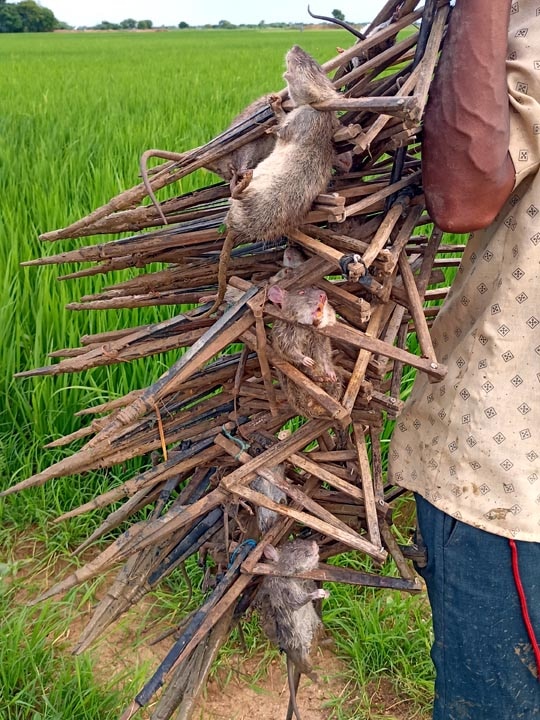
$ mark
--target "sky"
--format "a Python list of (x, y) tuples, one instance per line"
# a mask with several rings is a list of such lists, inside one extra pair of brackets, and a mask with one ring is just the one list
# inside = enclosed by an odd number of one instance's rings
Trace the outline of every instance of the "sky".
[(353, 22), (371, 21), (384, 4), (384, 0), (267, 0), (263, 3), (255, 0), (116, 0), (41, 0), (40, 4), (52, 10), (57, 19), (74, 26), (93, 26), (104, 20), (117, 23), (124, 19), (133, 18), (137, 20), (150, 19), (155, 25), (177, 26), (181, 20), (191, 25), (218, 24), (220, 20), (226, 20), (234, 24), (256, 24), (263, 20), (268, 23), (275, 21), (292, 22), (308, 22), (312, 21), (307, 12), (308, 1), (310, 1), (311, 10), (317, 14), (330, 16), (333, 9), (339, 9), (344, 13), (346, 20)]

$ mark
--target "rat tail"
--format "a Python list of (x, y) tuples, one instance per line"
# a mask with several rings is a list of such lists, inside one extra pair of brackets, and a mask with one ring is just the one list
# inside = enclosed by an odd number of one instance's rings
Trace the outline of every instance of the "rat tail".
[(287, 654), (287, 670), (289, 689), (289, 702), (287, 711), (286, 720), (292, 720), (294, 714), (298, 720), (302, 720), (298, 708), (296, 698), (301, 674), (297, 667), (289, 656)]
[(227, 275), (231, 252), (238, 238), (238, 234), (228, 229), (220, 254), (218, 269), (218, 288), (217, 295), (211, 308), (204, 313), (197, 316), (197, 319), (207, 317), (215, 312), (221, 304), (224, 298), (227, 286)]

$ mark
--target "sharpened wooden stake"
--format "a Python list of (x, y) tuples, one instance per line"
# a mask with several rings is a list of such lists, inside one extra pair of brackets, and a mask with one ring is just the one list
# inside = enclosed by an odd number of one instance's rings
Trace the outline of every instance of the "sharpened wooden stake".
[(371, 543), (377, 546), (382, 545), (373, 483), (365, 439), (364, 430), (362, 426), (356, 423), (353, 425), (354, 431), (354, 438), (357, 451), (358, 461), (362, 482), (362, 486), (368, 531), (368, 535)]
[[(51, 365), (19, 373), (19, 377), (71, 373), (177, 351), (175, 361), (147, 387), (81, 410), (78, 415), (92, 415), (86, 426), (49, 444), (55, 448), (84, 440), (85, 444), (47, 469), (7, 489), (2, 496), (59, 477), (108, 467), (139, 457), (144, 468), (57, 520), (71, 518), (124, 499), (80, 546), (79, 552), (123, 523), (126, 529), (81, 567), (52, 585), (39, 599), (54, 596), (122, 564), (76, 648), (80, 652), (181, 562), (200, 554), (209, 588), (229, 578), (210, 602), (189, 613), (190, 631), (123, 715), (126, 720), (147, 705), (162, 682), (170, 681), (152, 712), (152, 720), (168, 720), (178, 707), (181, 720), (193, 717), (193, 698), (205, 681), (213, 657), (232, 626), (253, 601), (261, 575), (277, 575), (276, 565), (260, 562), (265, 547), (305, 533), (319, 542), (322, 561), (317, 569), (297, 576), (312, 580), (418, 592), (421, 587), (392, 534), (392, 502), (405, 491), (385, 483), (380, 433), (386, 419), (396, 417), (402, 407), (400, 381), (405, 364), (427, 373), (433, 382), (443, 378), (447, 369), (435, 357), (428, 328), (439, 307), (424, 307), (427, 300), (443, 301), (449, 289), (429, 287), (444, 282), (442, 269), (457, 265), (465, 245), (440, 245), (441, 231), (417, 230), (429, 221), (421, 188), (421, 150), (417, 134), (448, 16), (448, 2), (440, 1), (431, 26), (435, 1), (416, 11), (416, 0), (389, 0), (366, 32), (366, 37), (324, 65), (341, 96), (314, 106), (324, 113), (342, 109), (334, 137), (337, 164), (331, 181), (289, 237), (270, 247), (264, 242), (242, 242), (232, 252), (227, 295), (215, 318), (201, 317), (216, 290), (225, 219), (233, 184), (243, 179), (235, 158), (277, 123), (270, 108), (251, 115), (201, 147), (185, 152), (149, 150), (143, 155), (167, 160), (148, 170), (146, 182), (126, 190), (72, 225), (42, 235), (47, 240), (126, 232), (134, 235), (96, 243), (93, 239), (24, 265), (60, 265), (63, 281), (107, 274), (105, 287), (77, 298), (67, 307), (73, 311), (174, 306), (184, 310), (171, 319), (84, 336), (77, 347), (53, 350)], [(332, 340), (335, 364), (346, 387), (340, 403), (296, 368), (278, 358), (267, 338), (268, 327), (284, 314), (265, 299), (268, 286), (276, 282), (286, 291), (314, 285), (326, 293), (339, 321), (318, 331)], [(236, 177), (150, 205), (142, 204), (143, 198), (218, 160), (228, 164)], [(381, 564), (390, 551), (401, 577), (362, 573), (326, 563), (351, 548)], [(322, 419), (303, 421), (290, 405), (273, 367), (300, 386), (321, 407)], [(277, 503), (250, 486), (258, 474), (285, 493), (287, 505)], [(277, 513), (275, 524), (260, 538), (255, 509), (264, 507)], [(416, 329), (423, 358), (407, 351), (407, 329)], [(298, 266), (284, 268), (286, 241), (303, 258)], [(332, 433), (352, 424), (353, 432), (338, 451)], [(249, 547), (260, 539), (247, 558), (237, 561), (227, 551)], [(399, 31), (422, 18), (422, 30), (398, 39)], [(293, 108), (286, 89), (279, 92), (287, 111)], [(270, 469), (282, 463), (287, 471), (283, 479)], [(143, 463), (150, 452), (154, 455), (151, 470)], [(136, 269), (127, 280), (118, 271)], [(135, 513), (143, 511), (145, 519), (135, 523)]]

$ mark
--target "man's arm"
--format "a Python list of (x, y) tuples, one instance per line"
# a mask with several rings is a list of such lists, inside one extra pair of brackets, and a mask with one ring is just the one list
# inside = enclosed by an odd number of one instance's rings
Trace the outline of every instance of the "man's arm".
[(514, 183), (515, 171), (509, 152), (509, 107), (505, 66), (509, 15), (511, 0), (458, 0), (452, 12), (448, 34), (432, 86), (424, 120), (423, 163), (423, 178), (428, 208), (433, 219), (442, 229), (452, 232), (466, 232), (486, 227), (492, 222), (511, 192)]

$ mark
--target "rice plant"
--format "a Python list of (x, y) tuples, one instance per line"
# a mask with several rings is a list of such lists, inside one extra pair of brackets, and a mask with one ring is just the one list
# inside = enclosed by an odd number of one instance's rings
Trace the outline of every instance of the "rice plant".
[[(56, 268), (23, 268), (20, 263), (38, 256), (70, 249), (73, 244), (59, 241), (49, 248), (37, 239), (38, 233), (64, 226), (90, 212), (136, 180), (139, 154), (151, 147), (182, 151), (203, 144), (227, 126), (233, 116), (256, 97), (283, 88), (283, 55), (295, 42), (322, 61), (334, 56), (336, 45), (348, 46), (352, 38), (344, 31), (321, 32), (289, 30), (232, 32), (191, 30), (182, 32), (4, 35), (0, 44), (0, 124), (0, 203), (1, 207), (0, 240), (0, 325), (3, 334), (0, 386), (0, 489), (52, 463), (61, 454), (41, 449), (44, 444), (81, 426), (75, 411), (145, 386), (161, 374), (176, 354), (71, 376), (13, 380), (15, 372), (47, 364), (47, 354), (58, 348), (78, 346), (81, 335), (120, 328), (126, 324), (147, 323), (173, 315), (175, 308), (76, 313), (64, 310), (65, 304), (108, 283), (100, 275), (84, 281), (58, 282)], [(59, 639), (68, 625), (73, 603), (55, 602), (31, 611), (20, 603), (21, 585), (12, 581), (11, 552), (21, 534), (47, 564), (69, 554), (100, 522), (99, 512), (57, 526), (50, 523), (53, 517), (87, 500), (119, 480), (125, 468), (52, 482), (48, 485), (0, 502), (0, 543), (4, 559), (0, 567), (0, 611), (4, 619), (0, 647), (0, 707), (4, 720), (106, 719), (116, 717), (125, 697), (114, 685), (98, 688), (92, 675), (90, 659), (71, 660)], [(342, 587), (334, 588), (325, 619), (350, 667), (352, 697), (334, 701), (334, 717), (350, 717), (351, 701), (359, 710), (353, 717), (364, 718), (369, 702), (366, 686), (384, 675), (418, 709), (428, 704), (432, 671), (428, 663), (429, 626), (424, 598)], [(207, 176), (201, 171), (182, 180), (173, 192), (193, 191)], [(166, 614), (178, 600), (173, 584), (158, 593)], [(255, 648), (259, 637), (255, 628), (247, 623), (247, 646)]]

